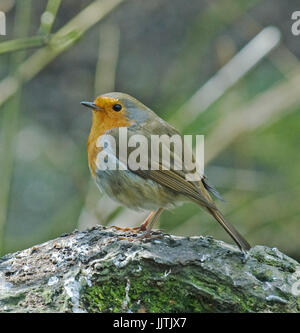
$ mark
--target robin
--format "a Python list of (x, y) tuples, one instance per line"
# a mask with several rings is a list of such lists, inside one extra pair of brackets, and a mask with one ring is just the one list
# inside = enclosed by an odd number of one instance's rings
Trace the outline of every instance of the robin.
[[(136, 232), (144, 231), (141, 237), (149, 237), (153, 226), (158, 220), (164, 209), (171, 208), (187, 200), (195, 202), (203, 208), (214, 217), (231, 237), (242, 251), (250, 250), (250, 245), (240, 234), (223, 216), (212, 199), (211, 194), (220, 198), (218, 193), (208, 182), (206, 176), (199, 174), (199, 180), (194, 181), (186, 178), (186, 169), (178, 170), (171, 163), (169, 171), (161, 167), (162, 163), (160, 159), (156, 162), (160, 167), (154, 170), (150, 168), (136, 169), (129, 166), (118, 150), (119, 130), (126, 128), (129, 138), (136, 134), (145, 137), (148, 141), (152, 135), (180, 135), (178, 131), (158, 116), (150, 109), (136, 99), (124, 93), (114, 92), (99, 96), (92, 102), (81, 102), (81, 104), (91, 109), (93, 114), (92, 123), (87, 146), (89, 167), (91, 174), (100, 190), (121, 204), (133, 209), (151, 210), (150, 214), (139, 228), (126, 228)], [(102, 167), (103, 160), (99, 158), (104, 152), (117, 163), (118, 168), (112, 169)], [(113, 149), (109, 144), (101, 146), (101, 140), (108, 136), (116, 139), (117, 149)], [(175, 160), (174, 151), (169, 147), (171, 159)], [(126, 168), (119, 168), (126, 162)]]

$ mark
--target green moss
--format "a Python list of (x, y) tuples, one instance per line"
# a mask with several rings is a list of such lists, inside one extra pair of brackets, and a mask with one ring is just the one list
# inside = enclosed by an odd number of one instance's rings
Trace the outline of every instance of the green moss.
[[(89, 312), (148, 312), (155, 313), (159, 312), (166, 313), (195, 312), (256, 312), (265, 311), (269, 309), (275, 312), (285, 312), (286, 309), (283, 304), (271, 302), (269, 304), (261, 301), (260, 297), (264, 295), (264, 291), (257, 284), (256, 294), (261, 296), (246, 297), (242, 287), (236, 287), (233, 291), (230, 281), (223, 281), (220, 285), (216, 285), (216, 278), (212, 275), (203, 274), (198, 267), (191, 267), (184, 270), (177, 269), (177, 271), (173, 270), (169, 275), (165, 273), (169, 271), (168, 267), (156, 265), (152, 266), (143, 265), (143, 268), (133, 265), (129, 265), (122, 269), (110, 266), (109, 273), (105, 276), (101, 270), (97, 275), (93, 277), (93, 286), (85, 288), (82, 293), (81, 301), (84, 308)], [(257, 274), (263, 280), (268, 281), (271, 275), (271, 271), (264, 274), (258, 269)], [(284, 297), (284, 296), (278, 292), (278, 296)]]
[[(130, 288), (128, 294), (129, 301), (127, 305), (126, 300), (126, 283), (119, 281), (115, 279), (110, 282), (103, 285), (90, 287), (85, 291), (84, 300), (88, 305), (89, 312), (125, 312), (129, 310), (135, 312), (141, 311), (152, 312), (200, 312), (203, 310), (203, 306), (196, 297), (189, 298), (190, 296), (182, 287), (178, 282), (170, 280), (162, 284), (152, 281), (146, 284), (143, 278), (134, 278), (130, 280)], [(187, 298), (189, 299), (185, 302), (183, 301)]]
[(7, 304), (12, 305), (17, 305), (17, 304), (25, 299), (26, 295), (26, 294), (22, 292), (15, 295), (11, 296), (10, 296), (0, 301), (5, 305)]
[(262, 268), (259, 267), (255, 269), (254, 268), (252, 272), (253, 274), (258, 280), (263, 281), (272, 281), (274, 277), (274, 270)]
[[(152, 270), (143, 268), (142, 274), (135, 274), (133, 269), (133, 273), (129, 276), (124, 278), (123, 274), (109, 274), (115, 278), (108, 280), (109, 279), (98, 278), (94, 286), (86, 288), (83, 294), (82, 299), (85, 308), (90, 312), (146, 312), (155, 313), (159, 312), (166, 313), (195, 312), (217, 312), (228, 311), (231, 307), (232, 311), (246, 312), (253, 311), (254, 299), (243, 299), (242, 292), (239, 298), (237, 291), (233, 292), (230, 288), (223, 285), (218, 287), (212, 277), (204, 276), (197, 271), (192, 269), (182, 275), (182, 272), (173, 272), (167, 276), (164, 275), (165, 270), (158, 271), (154, 271), (152, 266)], [(130, 287), (128, 291), (128, 298), (126, 298), (126, 288), (129, 279)]]
[(279, 268), (283, 271), (290, 273), (294, 273), (296, 269), (296, 264), (290, 261), (286, 260), (281, 260), (273, 256), (274, 254), (271, 252), (272, 250), (267, 251), (266, 249), (267, 254), (270, 251), (269, 256), (262, 252), (256, 252), (252, 253), (253, 257), (260, 263), (262, 263), (270, 266)]
[(43, 299), (45, 304), (50, 304), (52, 302), (52, 298), (53, 292), (50, 290), (48, 289), (44, 289), (46, 290), (42, 291), (41, 295)]
[(101, 287), (95, 286), (88, 288), (85, 295), (84, 301), (88, 302), (89, 306), (89, 312), (119, 312), (122, 307), (122, 300), (125, 295), (123, 295), (121, 286), (108, 287), (107, 285)]
[[(178, 279), (178, 276), (172, 274), (165, 276), (163, 271), (149, 271), (143, 267), (142, 274), (137, 274), (133, 272), (129, 277), (125, 278), (119, 275), (109, 274), (115, 276), (113, 279), (107, 280), (102, 277), (97, 279), (96, 285), (86, 288), (82, 297), (82, 301), (89, 312), (125, 312), (129, 311), (136, 312), (163, 312), (167, 313), (186, 312), (205, 312), (209, 311), (202, 301), (200, 296), (192, 292), (192, 288), (187, 288), (184, 282)], [(128, 289), (128, 299), (126, 297), (126, 285)], [(130, 283), (130, 287), (128, 288), (128, 283)]]

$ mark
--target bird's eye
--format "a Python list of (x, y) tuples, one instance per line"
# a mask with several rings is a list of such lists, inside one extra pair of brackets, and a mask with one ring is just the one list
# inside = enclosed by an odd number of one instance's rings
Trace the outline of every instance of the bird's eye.
[(118, 111), (117, 112), (122, 110), (122, 106), (119, 104), (114, 104), (112, 108), (113, 108), (114, 111)]

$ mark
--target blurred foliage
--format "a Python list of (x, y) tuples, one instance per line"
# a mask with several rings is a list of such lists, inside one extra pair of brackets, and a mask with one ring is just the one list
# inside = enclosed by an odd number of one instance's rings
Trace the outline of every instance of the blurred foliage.
[[(85, 149), (91, 117), (78, 103), (82, 100), (91, 100), (97, 95), (113, 90), (129, 93), (142, 101), (186, 134), (205, 134), (209, 159), (206, 171), (211, 183), (215, 185), (226, 199), (226, 204), (218, 203), (226, 216), (252, 244), (262, 244), (277, 248), (300, 260), (299, 228), (300, 212), (298, 201), (300, 195), (300, 161), (298, 145), (300, 138), (300, 97), (287, 85), (299, 77), (300, 38), (291, 34), (291, 13), (299, 8), (297, 0), (253, 0), (249, 1), (223, 0), (153, 0), (149, 1), (129, 0), (110, 2), (111, 8), (102, 9), (103, 13), (93, 10), (86, 12), (91, 16), (80, 16), (90, 5), (101, 6), (105, 1), (73, 0), (23, 0), (28, 10), (20, 9), (19, 1), (1, 0), (0, 9), (6, 12), (7, 24), (7, 36), (0, 36), (0, 242), (2, 254), (21, 249), (71, 231), (75, 228), (85, 228), (97, 223), (108, 225), (131, 226), (138, 225), (146, 214), (128, 211), (102, 196), (90, 179)], [(227, 87), (222, 94), (192, 118), (184, 107), (197, 92), (229, 62), (262, 31), (271, 24), (281, 32), (281, 41), (268, 51), (235, 82)], [(219, 239), (230, 240), (220, 227), (194, 204), (186, 204), (163, 214), (159, 227), (168, 232), (183, 235), (209, 234)], [(253, 110), (254, 105), (260, 125), (241, 126), (243, 115), (242, 110)], [(254, 43), (253, 53), (245, 54), (250, 59), (258, 51)], [(17, 79), (18, 89), (14, 90), (12, 79)], [(187, 117), (185, 127), (180, 121), (180, 117)], [(212, 138), (219, 138), (221, 149)], [(239, 126), (238, 134), (229, 139)], [(259, 96), (275, 96), (268, 100)], [(237, 68), (228, 76), (236, 74)], [(264, 113), (264, 106), (269, 113)]]

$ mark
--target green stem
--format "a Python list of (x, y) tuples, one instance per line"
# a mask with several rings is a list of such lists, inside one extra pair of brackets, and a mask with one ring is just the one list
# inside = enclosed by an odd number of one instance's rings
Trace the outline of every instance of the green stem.
[(45, 36), (32, 36), (34, 37), (23, 38), (7, 41), (0, 43), (0, 54), (1, 54), (18, 51), (31, 48), (35, 48), (43, 46), (48, 42), (49, 38)]
[(42, 34), (46, 35), (50, 34), (51, 30), (53, 25), (59, 8), (61, 4), (61, 0), (49, 0), (45, 11), (42, 15), (41, 18), (41, 24), (39, 32)]
[(21, 84), (29, 81), (34, 77), (60, 54), (68, 49), (72, 46), (92, 27), (102, 19), (125, 0), (99, 0), (93, 2), (72, 19), (56, 33), (53, 36), (49, 45), (36, 51), (35, 53), (22, 63), (17, 68), (13, 75), (7, 77), (0, 82), (0, 107), (8, 99), (15, 94)]

